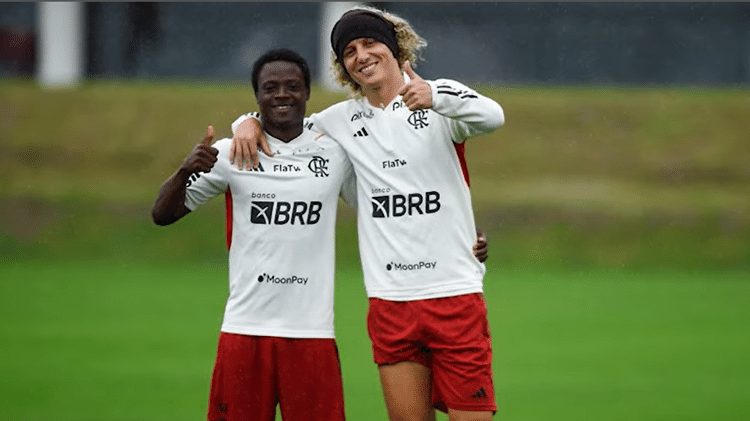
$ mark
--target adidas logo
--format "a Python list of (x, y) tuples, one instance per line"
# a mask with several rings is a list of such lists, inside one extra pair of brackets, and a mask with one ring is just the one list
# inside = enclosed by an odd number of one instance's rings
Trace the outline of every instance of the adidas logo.
[(357, 137), (362, 137), (369, 136), (369, 135), (365, 128), (363, 127), (352, 136)]
[(472, 398), (486, 398), (487, 396), (486, 392), (483, 387), (480, 387), (478, 391), (471, 395)]

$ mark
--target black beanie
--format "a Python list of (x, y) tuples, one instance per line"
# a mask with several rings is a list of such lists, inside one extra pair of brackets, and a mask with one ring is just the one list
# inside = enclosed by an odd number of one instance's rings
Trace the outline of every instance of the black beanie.
[(384, 44), (390, 49), (396, 59), (398, 59), (398, 43), (396, 37), (394, 25), (376, 13), (366, 10), (357, 9), (346, 12), (338, 21), (333, 28), (331, 35), (331, 44), (337, 59), (343, 66), (343, 52), (349, 42), (355, 39), (362, 38), (371, 38)]

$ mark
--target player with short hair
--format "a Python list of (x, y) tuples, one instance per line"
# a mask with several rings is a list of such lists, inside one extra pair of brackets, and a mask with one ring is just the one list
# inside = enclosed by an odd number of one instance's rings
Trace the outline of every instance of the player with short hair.
[(229, 292), (220, 335), (209, 400), (208, 420), (274, 420), (277, 403), (284, 419), (325, 421), (345, 419), (340, 363), (334, 336), (334, 246), (335, 224), (339, 195), (354, 204), (352, 167), (341, 146), (330, 138), (302, 126), (310, 90), (310, 74), (306, 60), (291, 50), (280, 49), (267, 52), (254, 63), (252, 84), (270, 146), (274, 152), (274, 158), (263, 159), (256, 171), (241, 171), (231, 166), (228, 157), (231, 139), (225, 138), (211, 146), (213, 128), (209, 126), (205, 140), (197, 145), (174, 174), (163, 185), (151, 211), (157, 225), (170, 225), (218, 194), (226, 196), (229, 252)]
[[(466, 138), (488, 133), (505, 123), (501, 105), (458, 82), (447, 79), (424, 81), (410, 68), (425, 43), (402, 18), (371, 8), (356, 8), (343, 14), (330, 34), (335, 68), (341, 81), (353, 89), (354, 98), (334, 105), (310, 117), (311, 124), (340, 143), (352, 162), (357, 177), (358, 235), (366, 289), (369, 299), (368, 326), (390, 420), (434, 420), (434, 407), (447, 412), (451, 420), (490, 420), (496, 409), (491, 365), (492, 349), (483, 290), (484, 266), (469, 253), (476, 232), (463, 147)], [(230, 159), (238, 152), (238, 167), (249, 159), (256, 165), (258, 144), (268, 154), (257, 120), (245, 115), (233, 123), (235, 133)]]

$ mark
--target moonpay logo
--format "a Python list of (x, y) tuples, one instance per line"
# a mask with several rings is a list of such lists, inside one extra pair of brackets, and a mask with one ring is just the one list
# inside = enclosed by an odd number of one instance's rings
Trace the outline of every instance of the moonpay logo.
[(427, 262), (422, 261), (415, 263), (391, 262), (386, 265), (386, 270), (391, 271), (413, 271), (431, 269), (435, 269), (437, 262)]
[(263, 283), (279, 284), (294, 285), (306, 285), (308, 281), (309, 277), (304, 277), (293, 275), (284, 277), (266, 273), (264, 273), (258, 276), (258, 282)]

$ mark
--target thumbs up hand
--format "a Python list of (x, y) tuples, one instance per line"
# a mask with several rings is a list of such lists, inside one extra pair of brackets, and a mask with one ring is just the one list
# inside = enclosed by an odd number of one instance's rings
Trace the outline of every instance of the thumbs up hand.
[(191, 174), (201, 172), (207, 173), (212, 169), (217, 160), (218, 154), (218, 150), (210, 145), (213, 142), (214, 130), (212, 126), (208, 126), (205, 138), (201, 142), (196, 145), (192, 151), (186, 158), (182, 165), (182, 169)]
[(403, 65), (403, 71), (409, 76), (410, 81), (404, 85), (398, 93), (409, 110), (412, 111), (431, 108), (433, 104), (432, 97), (432, 91), (430, 85), (414, 72), (410, 64), (407, 60)]
[(207, 129), (206, 135), (204, 139), (201, 143), (202, 145), (206, 146), (210, 146), (213, 140), (214, 132), (214, 130), (212, 126), (208, 126)]

